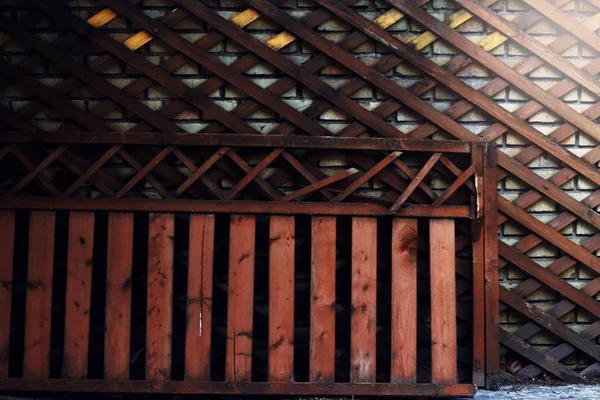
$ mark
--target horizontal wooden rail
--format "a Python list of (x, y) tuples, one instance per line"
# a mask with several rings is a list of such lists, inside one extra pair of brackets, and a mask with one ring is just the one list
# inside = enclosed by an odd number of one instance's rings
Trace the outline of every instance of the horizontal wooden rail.
[(396, 384), (380, 383), (362, 384), (340, 383), (304, 383), (300, 382), (286, 383), (257, 383), (196, 382), (170, 381), (118, 381), (50, 379), (44, 380), (0, 379), (0, 391), (20, 391), (77, 392), (151, 393), (198, 394), (207, 393), (225, 395), (241, 394), (246, 395), (268, 395), (282, 394), (300, 396), (342, 396), (349, 395), (364, 396), (376, 394), (382, 396), (467, 397), (473, 397), (477, 390), (473, 384)]
[[(182, 212), (272, 214), (340, 215), (369, 216), (380, 216), (389, 215), (389, 209), (381, 205), (369, 203), (326, 203), (304, 202), (300, 203), (267, 201), (224, 201), (190, 200), (114, 199), (55, 198), (18, 197), (20, 198), (0, 198), (0, 209), (62, 210), (82, 211), (86, 210), (123, 211)], [(435, 218), (473, 218), (469, 206), (458, 206), (446, 205), (442, 206), (410, 205), (397, 211), (393, 216)]]
[(260, 147), (275, 148), (283, 147), (288, 148), (338, 149), (359, 150), (390, 150), (451, 153), (470, 153), (472, 145), (470, 142), (452, 141), (439, 141), (408, 139), (378, 138), (318, 137), (299, 136), (220, 134), (176, 132), (172, 133), (150, 132), (53, 132), (35, 133), (19, 131), (2, 131), (0, 135), (0, 143), (30, 143), (127, 144), (196, 146)]

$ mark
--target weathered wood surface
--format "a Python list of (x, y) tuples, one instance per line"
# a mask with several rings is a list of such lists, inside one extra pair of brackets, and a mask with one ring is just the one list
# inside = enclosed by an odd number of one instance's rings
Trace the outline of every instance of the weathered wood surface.
[[(598, 13), (581, 20), (573, 16), (570, 0), (521, 0), (524, 11), (508, 21), (499, 11), (495, 0), (457, 0), (458, 8), (443, 22), (427, 13), (428, 1), (387, 0), (378, 4), (376, 16), (365, 18), (354, 0), (317, 0), (315, 10), (301, 17), (291, 15), (284, 0), (249, 0), (241, 3), (253, 7), (233, 14), (229, 20), (197, 1), (175, 0), (173, 8), (156, 18), (143, 12), (141, 1), (97, 1), (98, 12), (85, 21), (64, 8), (33, 0), (36, 10), (1, 19), (2, 43), (21, 44), (33, 50), (26, 58), (0, 59), (0, 88), (15, 87), (35, 99), (21, 107), (0, 106), (0, 121), (16, 131), (0, 131), (0, 159), (25, 170), (0, 197), (2, 214), (17, 209), (91, 211), (215, 212), (293, 214), (371, 216), (392, 214), (396, 217), (475, 218), (477, 207), (453, 204), (465, 190), (486, 188), (482, 204), (499, 204), (500, 216), (490, 206), (473, 225), (473, 237), (480, 236), (473, 248), (485, 275), (473, 274), (473, 293), (486, 293), (484, 302), (475, 304), (473, 319), (481, 318), (481, 305), (486, 313), (485, 326), (475, 323), (474, 369), (491, 377), (499, 373), (499, 359), (511, 349), (532, 362), (516, 375), (531, 377), (544, 371), (567, 378), (562, 361), (565, 346), (573, 346), (574, 337), (562, 335), (564, 346), (546, 353), (557, 360), (548, 364), (541, 352), (524, 344), (533, 335), (530, 328), (512, 334), (498, 333), (498, 268), (513, 267), (529, 276), (513, 290), (524, 300), (536, 290), (551, 288), (572, 305), (561, 306), (553, 318), (565, 316), (562, 306), (598, 314), (596, 301), (600, 218), (597, 213), (600, 151), (594, 146), (586, 154), (567, 151), (562, 145), (578, 135), (592, 142), (600, 138), (598, 103), (580, 112), (566, 104), (566, 95), (576, 90), (598, 96), (600, 64), (594, 55), (586, 65), (571, 63), (567, 51), (583, 44), (593, 55), (600, 50)], [(445, 153), (468, 152), (477, 142), (502, 140), (508, 133), (529, 144), (517, 153), (499, 153), (497, 178), (473, 186), (473, 178), (480, 175), (476, 166), (455, 170)], [(129, 277), (130, 263), (117, 273), (117, 258), (132, 259), (125, 248), (118, 250), (120, 240), (127, 242), (133, 234), (131, 222), (121, 224), (125, 232), (109, 234), (107, 305), (114, 301), (130, 304), (132, 295), (112, 290)], [(95, 53), (87, 64), (76, 61), (60, 40), (44, 40), (28, 29), (42, 19), (62, 24)], [(360, 151), (349, 156), (351, 167), (331, 177), (289, 149)], [(199, 135), (182, 133), (174, 119), (189, 111), (207, 118), (203, 140), (215, 150), (200, 164), (190, 155)], [(122, 330), (106, 340), (118, 349), (109, 364), (116, 376), (128, 377), (129, 327), (110, 311), (106, 321)], [(193, 89), (172, 73), (192, 62), (197, 63), (212, 75)], [(434, 165), (413, 170), (396, 151), (408, 151), (444, 153)], [(388, 122), (404, 107), (426, 121), (405, 136)], [(263, 88), (244, 74), (265, 61), (276, 67), (283, 75)], [(316, 119), (330, 110), (341, 110), (353, 118), (333, 137)], [(497, 224), (514, 221), (529, 233), (510, 246), (496, 241)], [(212, 101), (211, 94), (232, 85), (248, 97), (227, 111)], [(316, 97), (304, 111), (291, 107), (281, 96), (299, 85), (311, 90)], [(531, 99), (512, 112), (496, 104), (494, 96), (515, 88), (525, 92)], [(441, 112), (421, 98), (441, 85), (459, 98)], [(42, 135), (34, 117), (49, 109), (65, 118), (57, 132)], [(544, 269), (531, 260), (529, 251), (540, 245), (558, 248), (563, 254)], [(107, 83), (103, 74), (120, 65), (141, 72), (122, 88)], [(152, 86), (167, 88), (174, 96), (157, 111), (139, 98)], [(342, 20), (353, 30), (334, 45), (318, 28), (331, 20)], [(496, 183), (508, 178), (517, 180), (528, 189), (511, 201), (495, 195)], [(138, 52), (143, 46), (161, 41), (174, 50), (156, 66)], [(482, 111), (493, 121), (477, 136), (458, 120), (472, 111)], [(256, 112), (265, 110), (275, 113), (281, 121), (265, 136), (249, 121)], [(403, 63), (422, 74), (410, 87), (401, 87), (387, 74)], [(305, 185), (291, 192), (281, 191), (282, 175), (267, 172), (280, 162)], [(179, 23), (200, 20), (211, 29), (192, 43), (181, 37)], [(559, 128), (541, 134), (528, 120), (543, 111), (560, 117)], [(477, 90), (461, 80), (466, 70), (482, 66), (494, 76)], [(228, 65), (210, 51), (227, 40), (236, 42), (242, 55)], [(368, 86), (388, 97), (368, 111), (352, 97)], [(439, 66), (422, 53), (438, 43), (452, 46), (458, 52)], [(406, 20), (427, 30), (404, 42), (387, 29)], [(349, 79), (335, 90), (316, 76), (342, 64)], [(316, 49), (313, 57), (298, 65), (283, 54), (300, 41)], [(510, 66), (491, 53), (505, 44), (518, 47), (528, 54)], [(72, 102), (71, 94), (90, 87), (106, 97), (82, 109)], [(124, 111), (135, 117), (127, 133), (110, 133), (111, 113)], [(70, 75), (53, 86), (39, 81), (39, 69), (43, 62)], [(528, 168), (539, 159), (550, 157), (561, 164), (560, 171), (544, 178)], [(560, 213), (547, 223), (528, 214), (540, 202), (555, 202)], [(355, 49), (376, 43), (389, 53), (370, 64), (356, 57)], [(266, 16), (279, 32), (259, 41), (247, 26)], [(594, 275), (590, 283), (577, 288), (565, 281), (563, 274), (574, 266)], [(544, 66), (564, 74), (547, 87), (538, 87), (530, 74)], [(592, 235), (577, 244), (560, 232), (572, 224), (588, 224)], [(105, 31), (117, 18), (139, 27), (137, 32), (117, 38)], [(481, 39), (472, 43), (461, 28), (484, 19), (489, 28)], [(559, 34), (542, 43), (531, 34), (541, 22), (558, 25)], [(593, 188), (582, 198), (573, 197), (564, 188), (582, 178)], [(451, 178), (445, 192), (436, 192), (422, 179), (440, 175)], [(240, 146), (269, 149), (257, 162), (243, 157)], [(109, 163), (116, 155), (134, 172), (125, 176), (113, 173)], [(385, 185), (383, 200), (362, 195), (362, 186)], [(79, 144), (107, 145), (89, 158), (74, 149)], [(396, 379), (412, 379), (414, 371), (404, 369), (412, 360), (395, 365)], [(103, 197), (95, 201), (74, 196), (89, 185)], [(444, 131), (462, 143), (422, 141)], [(269, 202), (241, 202), (244, 194), (255, 190)], [(4, 372), (2, 345), (8, 339), (0, 330), (0, 377)], [(144, 199), (143, 188), (150, 188), (161, 201)], [(85, 363), (81, 357), (71, 374), (81, 375)], [(364, 134), (387, 137), (381, 140), (351, 139)], [(232, 180), (232, 188), (219, 187), (220, 178)], [(599, 6), (596, 0), (578, 2), (580, 7)], [(593, 329), (576, 334), (590, 341)], [(78, 314), (67, 308), (67, 325)], [(50, 144), (40, 152), (27, 146)], [(131, 310), (116, 308), (126, 320)], [(111, 213), (108, 226), (120, 225)], [(9, 271), (2, 271), (2, 280), (11, 281)], [(4, 285), (0, 295), (9, 296), (11, 290)], [(406, 255), (394, 253), (404, 265)], [(76, 175), (66, 183), (59, 177)], [(485, 367), (475, 366), (485, 356)], [(457, 262), (457, 274), (466, 275)], [(76, 295), (67, 287), (67, 299)], [(79, 292), (84, 304), (88, 292)], [(10, 317), (0, 314), (0, 324)], [(403, 138), (420, 139), (408, 144)], [(9, 230), (2, 239), (10, 242)]]

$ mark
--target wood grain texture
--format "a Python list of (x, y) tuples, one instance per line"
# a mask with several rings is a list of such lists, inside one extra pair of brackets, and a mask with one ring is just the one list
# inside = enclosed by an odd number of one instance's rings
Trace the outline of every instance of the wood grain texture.
[(88, 352), (90, 321), (90, 310), (92, 279), (94, 238), (94, 222), (95, 218), (93, 212), (72, 212), (69, 216), (69, 231), (67, 259), (67, 279), (65, 313), (65, 330), (63, 368), (62, 376), (66, 378), (87, 378), (88, 360)]
[(311, 286), (310, 339), (309, 378), (310, 382), (333, 382), (335, 378), (335, 307), (336, 297), (335, 292), (336, 262), (336, 217), (313, 217), (311, 231)]
[(227, 382), (247, 382), (251, 380), (252, 368), (253, 305), (254, 301), (254, 271), (255, 249), (255, 216), (238, 215), (234, 214), (231, 217), (230, 228), (229, 275), (226, 355), (225, 378)]
[(169, 380), (171, 375), (172, 327), (174, 239), (174, 214), (162, 213), (150, 213), (149, 218), (148, 245), (148, 278), (147, 301), (146, 346), (146, 378), (152, 380)]
[(55, 224), (56, 218), (55, 212), (45, 211), (32, 211), (30, 217), (26, 304), (25, 336), (24, 349), (23, 377), (40, 379), (49, 378), (50, 368), (50, 344), (51, 324), (52, 290), (54, 259)]
[(455, 238), (455, 225), (454, 220), (446, 219), (430, 220), (430, 270), (431, 292), (431, 329), (432, 351), (432, 383), (457, 383), (457, 334), (456, 325)]
[(185, 357), (185, 380), (206, 381), (210, 380), (210, 355), (212, 320), (213, 265), (214, 253), (215, 216), (211, 214), (191, 214), (190, 219), (188, 277), (186, 342)]
[(392, 228), (392, 300), (391, 310), (392, 314), (391, 331), (391, 383), (415, 383), (417, 378), (417, 241), (418, 237), (417, 226), (417, 219), (401, 218), (394, 218)]
[(376, 335), (377, 325), (376, 321), (377, 299), (377, 219), (368, 217), (354, 217), (352, 221), (352, 250), (351, 325), (351, 357), (350, 381), (358, 383), (375, 382), (376, 376)]
[(8, 377), (10, 336), (11, 309), (13, 276), (14, 246), (15, 224), (15, 211), (0, 211), (0, 242), (0, 304), (3, 304), (0, 308), (0, 378)]
[(105, 331), (105, 349), (110, 349), (104, 353), (104, 375), (106, 379), (129, 379), (131, 323), (131, 305), (133, 241), (134, 217), (132, 213), (122, 213), (110, 212), (108, 218), (107, 265)]
[(291, 382), (294, 376), (294, 313), (295, 267), (294, 263), (295, 251), (295, 222), (294, 217), (282, 216), (271, 216), (270, 221), (269, 248), (269, 344), (268, 356), (269, 381), (278, 382)]

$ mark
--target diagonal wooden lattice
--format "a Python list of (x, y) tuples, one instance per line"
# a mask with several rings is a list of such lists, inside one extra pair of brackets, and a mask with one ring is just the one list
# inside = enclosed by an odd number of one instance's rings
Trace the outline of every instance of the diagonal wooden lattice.
[[(0, 117), (11, 129), (40, 132), (29, 120), (48, 106), (69, 119), (59, 130), (112, 132), (107, 118), (113, 111), (126, 110), (140, 119), (129, 131), (174, 133), (181, 130), (173, 120), (186, 111), (199, 110), (207, 123), (200, 133), (258, 134), (251, 115), (268, 109), (282, 118), (269, 134), (356, 137), (360, 135), (406, 137), (388, 120), (400, 110), (409, 109), (427, 121), (405, 135), (413, 139), (427, 139), (443, 133), (463, 141), (495, 141), (515, 134), (528, 145), (517, 153), (498, 153), (499, 181), (517, 180), (528, 189), (514, 197), (498, 195), (500, 228), (516, 223), (530, 232), (513, 243), (497, 243), (501, 260), (497, 270), (487, 270), (487, 311), (491, 319), (481, 333), (487, 342), (485, 372), (490, 376), (513, 378), (499, 368), (501, 358), (510, 362), (514, 353), (528, 364), (514, 373), (517, 378), (534, 378), (545, 371), (567, 381), (584, 382), (598, 374), (598, 320), (578, 333), (559, 320), (576, 308), (600, 317), (597, 301), (599, 264), (595, 252), (600, 249), (600, 218), (595, 210), (599, 205), (600, 145), (579, 156), (560, 145), (577, 134), (595, 142), (600, 140), (600, 129), (594, 121), (600, 116), (599, 58), (594, 58), (584, 66), (576, 66), (562, 54), (580, 43), (598, 54), (600, 42), (595, 32), (600, 26), (600, 12), (581, 22), (562, 10), (572, 3), (567, 0), (518, 0), (526, 11), (509, 21), (498, 13), (497, 0), (457, 0), (458, 10), (441, 22), (424, 10), (429, 1), (385, 0), (388, 7), (370, 20), (353, 8), (356, 0), (315, 0), (319, 8), (299, 19), (288, 13), (283, 0), (247, 0), (248, 8), (226, 20), (202, 1), (173, 0), (174, 9), (159, 18), (152, 18), (138, 8), (140, 1), (98, 0), (106, 8), (86, 20), (44, 2), (32, 1), (36, 8), (15, 22), (2, 18), (3, 45), (13, 40), (31, 47), (37, 54), (15, 64), (0, 59), (0, 75), (39, 99), (14, 112), (2, 106)], [(108, 198), (119, 198), (137, 191), (146, 181), (161, 198), (206, 198), (232, 200), (248, 187), (255, 187), (262, 198), (286, 203), (317, 192), (323, 201), (336, 202), (360, 196), (355, 190), (376, 178), (384, 185), (380, 201), (396, 213), (406, 202), (441, 206), (476, 173), (473, 167), (458, 168), (447, 155), (437, 155), (414, 166), (397, 153), (377, 154), (357, 152), (348, 157), (353, 169), (345, 168), (330, 176), (317, 167), (324, 152), (312, 160), (278, 148), (252, 162), (235, 147), (219, 147), (199, 162), (178, 145), (163, 146), (158, 150), (114, 144), (88, 160), (67, 144), (29, 153), (22, 145), (7, 143), (0, 151), (0, 158), (16, 160), (25, 168), (25, 175), (7, 191), (8, 196), (18, 194), (35, 180), (45, 194), (71, 196), (88, 183)], [(59, 40), (50, 44), (23, 28), (33, 25), (41, 17), (60, 22), (105, 52), (85, 66), (62, 54)], [(30, 78), (44, 58), (72, 76), (50, 88)], [(105, 83), (101, 73), (122, 62), (143, 74), (121, 89)], [(265, 61), (286, 75), (262, 88), (243, 74)], [(171, 74), (189, 63), (197, 63), (212, 75), (192, 89)], [(150, 108), (136, 97), (153, 86), (167, 88), (175, 97), (158, 111)], [(499, 302), (531, 321), (511, 332), (497, 329)], [(229, 111), (219, 106), (209, 95), (232, 85), (249, 97)], [(69, 100), (68, 93), (89, 86), (106, 97), (85, 112)], [(461, 98), (441, 113), (424, 100), (425, 95), (440, 85)], [(192, 18), (211, 26), (211, 31), (193, 43), (183, 39), (176, 29), (177, 25)], [(287, 104), (282, 95), (301, 84), (319, 97), (301, 111)], [(100, 29), (118, 18), (125, 18), (141, 29), (137, 34), (118, 41)], [(137, 52), (156, 40), (171, 47), (176, 53), (156, 66)], [(511, 87), (525, 92), (529, 100), (512, 112), (497, 104), (493, 97)], [(597, 102), (579, 114), (561, 99), (574, 89), (588, 90)], [(427, 27), (426, 31), (404, 42), (386, 30), (403, 19)], [(533, 307), (527, 297), (541, 288), (550, 288), (562, 297), (549, 311)], [(549, 43), (542, 43), (526, 32), (528, 28), (549, 20), (564, 30)], [(316, 28), (331, 20), (342, 20), (354, 30), (334, 44)], [(560, 117), (562, 125), (546, 135), (535, 129), (528, 120), (543, 110)], [(389, 77), (389, 73), (404, 62), (420, 72), (419, 80), (405, 89)], [(341, 66), (353, 76), (336, 90), (317, 77), (318, 71)], [(461, 79), (461, 72), (478, 65), (496, 76), (477, 90)], [(508, 66), (491, 53), (506, 43), (519, 46), (528, 54), (515, 65)], [(352, 115), (353, 121), (335, 133), (315, 119), (331, 110)], [(245, 51), (229, 65), (209, 51), (226, 40), (233, 40)], [(526, 342), (543, 330), (559, 336), (563, 343), (544, 354)], [(460, 119), (476, 109), (495, 121), (476, 135), (463, 126)], [(460, 52), (440, 66), (424, 54), (432, 44), (444, 42)], [(352, 96), (369, 85), (384, 94), (386, 99), (373, 109), (364, 108)], [(261, 18), (281, 26), (281, 32), (261, 42), (247, 27)], [(460, 27), (473, 20), (485, 21), (491, 32), (474, 43), (460, 33)], [(317, 52), (301, 65), (289, 59), (284, 50), (297, 41), (313, 47)], [(282, 158), (281, 170), (300, 177), (305, 186), (282, 192), (285, 177), (263, 173)], [(389, 51), (370, 66), (355, 55), (356, 48), (373, 42)], [(511, 290), (496, 287), (497, 276), (514, 267), (524, 272), (528, 277)], [(555, 248), (561, 255), (543, 269), (527, 255), (539, 245)], [(559, 72), (562, 77), (544, 90), (528, 75), (545, 65)], [(527, 212), (542, 201), (556, 202), (561, 212), (546, 223)], [(528, 166), (543, 156), (558, 161), (562, 169), (545, 179)], [(593, 233), (577, 244), (560, 232), (578, 220), (589, 225)], [(560, 276), (575, 266), (585, 268), (594, 277), (577, 289)], [(594, 187), (585, 198), (574, 198), (563, 187), (583, 177)], [(134, 171), (127, 181), (104, 167), (117, 157)], [(61, 187), (49, 171), (58, 164), (72, 172), (76, 179)], [(560, 361), (577, 352), (587, 355), (584, 369), (578, 372)], [(439, 192), (421, 181), (432, 171), (446, 179), (447, 187)], [(224, 189), (218, 181), (230, 179), (233, 185)], [(479, 348), (475, 358), (483, 359), (484, 350)], [(599, 6), (596, 1), (585, 0), (591, 6)]]

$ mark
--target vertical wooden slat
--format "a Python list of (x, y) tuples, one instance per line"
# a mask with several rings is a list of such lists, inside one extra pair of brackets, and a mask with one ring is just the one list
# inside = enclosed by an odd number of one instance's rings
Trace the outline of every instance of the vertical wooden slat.
[(352, 299), (351, 332), (351, 360), (350, 381), (359, 383), (363, 382), (375, 382), (376, 376), (376, 300), (377, 278), (377, 219), (370, 217), (353, 217), (352, 222), (352, 280), (351, 295)]
[(25, 332), (23, 378), (36, 379), (49, 378), (51, 315), (55, 225), (55, 212), (47, 211), (32, 211), (30, 220), (28, 260)]
[(146, 380), (169, 380), (171, 375), (172, 329), (173, 268), (174, 254), (174, 215), (167, 213), (152, 213), (149, 217), (148, 272), (146, 356)]
[(311, 294), (309, 378), (311, 382), (333, 382), (335, 378), (335, 298), (336, 256), (336, 217), (313, 217), (311, 233)]
[(456, 383), (457, 377), (457, 347), (456, 314), (455, 249), (455, 227), (454, 220), (448, 219), (430, 219), (430, 270), (431, 292), (431, 329), (432, 351), (432, 383)]
[(282, 216), (271, 216), (270, 221), (270, 234), (269, 239), (270, 243), (269, 264), (269, 351), (269, 381), (280, 382), (292, 381), (293, 376), (294, 350), (293, 342), (294, 338), (294, 280), (295, 230), (294, 217)]
[(485, 307), (486, 323), (485, 327), (486, 345), (486, 386), (494, 389), (497, 385), (497, 377), (500, 372), (499, 337), (499, 310), (498, 243), (497, 178), (497, 156), (495, 144), (487, 143), (484, 149), (484, 207), (485, 279)]
[(0, 211), (0, 311), (0, 378), (8, 377), (9, 359), (10, 324), (12, 291), (14, 244), (15, 215), (14, 211)]
[(91, 293), (93, 258), (94, 230), (94, 212), (71, 212), (69, 218), (69, 231), (67, 261), (67, 270), (64, 349), (63, 378), (85, 378), (87, 375)]
[(234, 382), (249, 382), (251, 378), (252, 352), (253, 317), (254, 283), (255, 235), (255, 217), (244, 215), (232, 215), (230, 225), (229, 274), (226, 357), (226, 367), (225, 376), (227, 381)]
[(472, 279), (473, 329), (472, 333), (473, 337), (473, 356), (472, 375), (473, 383), (478, 386), (485, 386), (485, 285), (484, 264), (485, 250), (483, 217), (483, 190), (484, 186), (483, 173), (483, 155), (484, 143), (473, 144), (472, 151), (472, 162), (476, 167), (475, 177), (477, 193), (472, 198), (472, 206), (477, 211), (476, 217), (471, 223), (472, 259)]
[(192, 214), (190, 218), (188, 274), (186, 347), (185, 354), (185, 376), (186, 380), (206, 381), (210, 380), (210, 356), (212, 313), (213, 258), (214, 254), (214, 238), (215, 220), (214, 215)]
[(133, 242), (134, 217), (132, 213), (109, 213), (108, 220), (106, 304), (105, 321), (106, 319), (104, 362), (105, 379), (129, 379), (130, 344), (131, 326), (131, 302)]
[(391, 383), (416, 383), (417, 375), (417, 244), (418, 237), (417, 219), (401, 218), (394, 218), (392, 225), (392, 297), (391, 350), (392, 354), (391, 361)]

